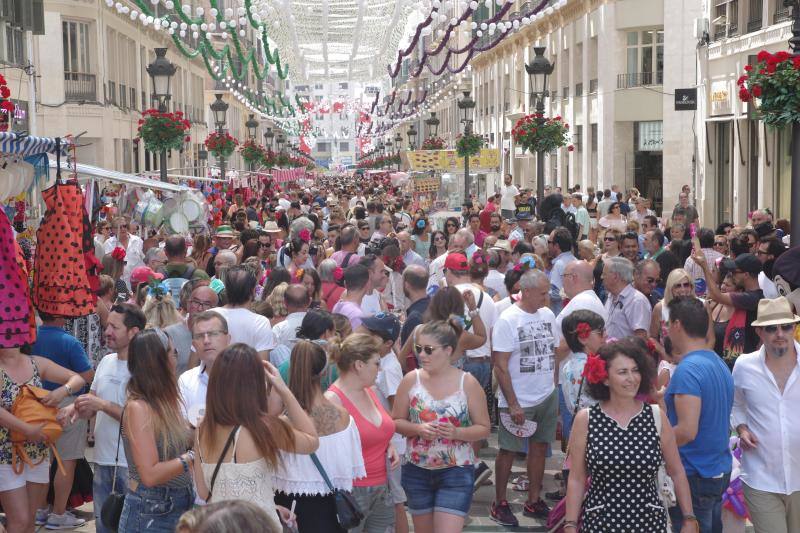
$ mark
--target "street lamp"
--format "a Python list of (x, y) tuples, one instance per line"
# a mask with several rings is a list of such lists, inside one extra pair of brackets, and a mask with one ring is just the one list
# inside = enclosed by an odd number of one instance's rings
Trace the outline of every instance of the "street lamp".
[(204, 148), (200, 148), (198, 152), (198, 159), (200, 163), (200, 167), (199, 171), (203, 173), (203, 177), (205, 174), (205, 170), (206, 164), (208, 157), (208, 152)]
[(396, 149), (397, 165), (397, 171), (400, 171), (401, 160), (400, 159), (400, 153), (402, 142), (402, 134), (398, 131), (395, 136), (394, 139)]
[[(549, 95), (547, 83), (548, 76), (552, 74), (555, 65), (550, 63), (544, 56), (545, 47), (534, 47), (535, 56), (530, 63), (525, 65), (526, 72), (528, 72), (530, 88), (530, 99), (531, 105), (535, 104), (535, 113), (539, 116), (538, 121), (544, 124), (545, 98)], [(537, 209), (539, 209), (544, 198), (544, 151), (537, 151)]]
[(256, 137), (259, 123), (255, 118), (255, 114), (249, 114), (249, 119), (245, 122), (245, 126), (247, 130), (249, 139), (254, 141)]
[[(167, 104), (171, 97), (170, 90), (170, 84), (171, 78), (175, 73), (178, 68), (166, 59), (167, 48), (155, 48), (156, 59), (145, 68), (150, 76), (153, 89), (153, 97), (157, 102), (159, 112), (164, 113), (167, 111)], [(162, 150), (160, 154), (160, 177), (161, 181), (167, 181), (167, 154), (166, 150)]]
[(407, 132), (407, 134), (409, 141), (409, 150), (414, 150), (416, 147), (416, 142), (417, 132), (414, 124), (411, 124)]
[[(426, 125), (428, 126), (429, 137), (437, 137), (439, 124), (440, 124), (440, 120), (436, 116), (436, 112), (431, 112), (430, 118), (425, 120)], [(433, 130), (431, 134), (431, 129)]]
[(277, 150), (278, 148), (278, 153), (282, 153), (283, 151), (283, 146), (285, 142), (285, 137), (283, 133), (279, 133), (276, 138)]
[[(470, 95), (470, 91), (466, 90), (463, 93), (463, 98), (458, 101), (458, 106), (462, 111), (463, 115), (462, 122), (464, 125), (464, 138), (472, 135), (472, 122), (471, 114), (476, 104)], [(464, 203), (469, 199), (469, 158), (467, 155), (465, 159), (464, 194)]]
[[(213, 115), (217, 133), (221, 135), (224, 131), (224, 128), (226, 124), (226, 114), (229, 106), (222, 98), (221, 92), (214, 95), (216, 99), (210, 106)], [(219, 156), (218, 159), (220, 167), (220, 179), (225, 180), (225, 156)]]
[[(791, 246), (795, 246), (800, 245), (800, 214), (797, 213), (800, 208), (800, 122), (794, 121), (792, 124), (792, 146), (791, 151), (792, 155), (791, 172), (791, 196), (790, 203), (792, 215), (790, 225), (790, 232)], [(800, 0), (784, 0), (784, 7), (790, 7), (792, 11), (793, 24), (792, 25), (792, 36), (789, 40), (790, 49), (795, 58), (800, 57)]]
[(267, 147), (271, 152), (273, 149), (273, 144), (275, 135), (271, 127), (267, 127), (267, 131), (264, 134), (265, 142), (267, 146)]

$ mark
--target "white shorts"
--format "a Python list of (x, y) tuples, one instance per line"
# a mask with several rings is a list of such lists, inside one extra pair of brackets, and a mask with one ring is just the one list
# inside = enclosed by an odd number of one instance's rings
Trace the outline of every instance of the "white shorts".
[(25, 465), (22, 473), (18, 475), (14, 473), (12, 465), (8, 464), (4, 464), (0, 465), (0, 492), (9, 491), (25, 487), (28, 482), (44, 484), (49, 484), (50, 461), (46, 459), (37, 465), (32, 467)]

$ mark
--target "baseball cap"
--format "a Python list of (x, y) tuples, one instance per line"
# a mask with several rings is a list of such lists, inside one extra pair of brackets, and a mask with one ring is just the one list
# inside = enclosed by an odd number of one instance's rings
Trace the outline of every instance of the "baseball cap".
[(224, 237), (234, 237), (235, 233), (233, 229), (230, 225), (222, 225), (217, 228), (215, 232), (215, 236)]
[(467, 259), (465, 255), (460, 253), (451, 253), (447, 255), (445, 262), (444, 268), (448, 270), (461, 271), (465, 271), (469, 270), (469, 264)]
[(739, 254), (735, 259), (735, 264), (737, 269), (750, 274), (758, 274), (763, 270), (763, 266), (759, 260), (751, 253)]
[(363, 318), (362, 325), (369, 331), (378, 335), (385, 340), (396, 341), (400, 333), (401, 326), (398, 318), (394, 314), (383, 312)]
[(130, 281), (135, 284), (142, 283), (147, 283), (152, 278), (160, 280), (164, 280), (164, 275), (160, 273), (153, 271), (150, 267), (144, 266), (138, 266), (131, 271)]

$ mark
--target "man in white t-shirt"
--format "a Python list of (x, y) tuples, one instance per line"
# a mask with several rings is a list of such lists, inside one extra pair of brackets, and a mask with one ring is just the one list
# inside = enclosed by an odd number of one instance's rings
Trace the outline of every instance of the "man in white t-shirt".
[(372, 254), (369, 254), (360, 259), (359, 263), (368, 268), (370, 273), (369, 282), (370, 289), (364, 296), (361, 303), (361, 308), (363, 316), (368, 316), (376, 314), (386, 310), (386, 305), (382, 299), (382, 294), (387, 285), (391, 271), (386, 266), (381, 258)]
[[(554, 440), (557, 422), (558, 398), (554, 385), (555, 360), (554, 343), (555, 316), (546, 305), (550, 284), (548, 276), (538, 270), (529, 270), (520, 279), (521, 299), (504, 311), (497, 320), (491, 337), (495, 364), (494, 372), (499, 385), (498, 402), (500, 413), (500, 423), (498, 433), (498, 453), (495, 465), (496, 470), (495, 499), (491, 507), (491, 518), (502, 525), (514, 527), (518, 526), (518, 520), (511, 511), (506, 496), (508, 482), (515, 454), (527, 451), (527, 470), (529, 481), (529, 495), (524, 508), (524, 515), (546, 520), (550, 510), (548, 506), (540, 497), (547, 445)], [(531, 433), (529, 437), (518, 437), (507, 428), (505, 424), (520, 426)]]
[(100, 532), (111, 531), (101, 524), (100, 514), (103, 504), (111, 493), (114, 477), (115, 464), (117, 465), (116, 478), (117, 491), (122, 490), (127, 486), (128, 478), (126, 455), (123, 449), (118, 447), (118, 439), (123, 408), (126, 401), (126, 389), (130, 376), (128, 369), (128, 350), (130, 342), (137, 333), (145, 328), (146, 319), (142, 311), (135, 305), (123, 303), (113, 306), (109, 314), (105, 331), (106, 344), (109, 349), (117, 351), (105, 356), (97, 366), (89, 393), (79, 396), (72, 405), (65, 408), (65, 416), (72, 419), (76, 414), (82, 418), (89, 418), (96, 414), (94, 433), (95, 443), (93, 454), (94, 469), (93, 492), (94, 510), (96, 530)]
[(513, 183), (513, 178), (511, 174), (507, 174), (504, 181), (504, 186), (501, 187), (501, 201), (500, 205), (501, 209), (501, 214), (504, 219), (510, 219), (514, 218), (516, 207), (516, 198), (520, 193), (518, 188)]
[(269, 351), (275, 347), (272, 329), (269, 320), (265, 317), (248, 310), (255, 295), (257, 281), (253, 273), (242, 265), (231, 267), (226, 273), (225, 286), (227, 301), (225, 306), (211, 309), (221, 315), (226, 319), (231, 340), (231, 343), (243, 343), (249, 345), (257, 351), (262, 359), (269, 360)]
[(273, 327), (273, 335), (276, 347), (271, 351), (270, 362), (277, 367), (290, 358), (291, 351), (297, 341), (297, 331), (300, 327), (307, 313), (310, 303), (310, 299), (305, 286), (298, 284), (292, 284), (285, 290), (284, 299), (288, 314), (284, 320)]
[(185, 416), (192, 427), (196, 428), (205, 410), (209, 373), (215, 361), (219, 355), (231, 342), (227, 322), (223, 316), (215, 311), (205, 311), (196, 315), (192, 323), (192, 346), (200, 361), (199, 365), (192, 368), (181, 374), (178, 380), (178, 386), (182, 401)]

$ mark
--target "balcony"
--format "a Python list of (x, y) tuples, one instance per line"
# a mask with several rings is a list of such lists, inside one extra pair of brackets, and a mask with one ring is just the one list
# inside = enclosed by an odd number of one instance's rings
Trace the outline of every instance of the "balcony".
[(119, 104), (121, 108), (125, 109), (128, 107), (127, 102), (127, 96), (128, 92), (126, 86), (120, 83), (119, 88)]
[(578, 83), (575, 87), (575, 91), (574, 95), (577, 99), (577, 97), (581, 97), (583, 94), (583, 85), (582, 83)]
[(791, 12), (791, 8), (782, 6), (777, 8), (774, 15), (773, 22), (775, 24), (781, 23), (786, 21), (790, 21), (792, 19)]
[(663, 85), (663, 72), (642, 72), (640, 73), (627, 73), (618, 75), (617, 84), (617, 89), (624, 89), (638, 87), (657, 85)]
[(65, 100), (69, 102), (97, 101), (96, 75), (84, 73), (64, 72), (65, 94)]
[(107, 102), (112, 104), (117, 105), (117, 91), (116, 93), (117, 87), (116, 82), (109, 81), (107, 87), (108, 91), (107, 92)]
[(760, 17), (757, 19), (755, 19), (748, 21), (747, 26), (747, 33), (750, 33), (758, 31), (762, 28), (762, 20)]

